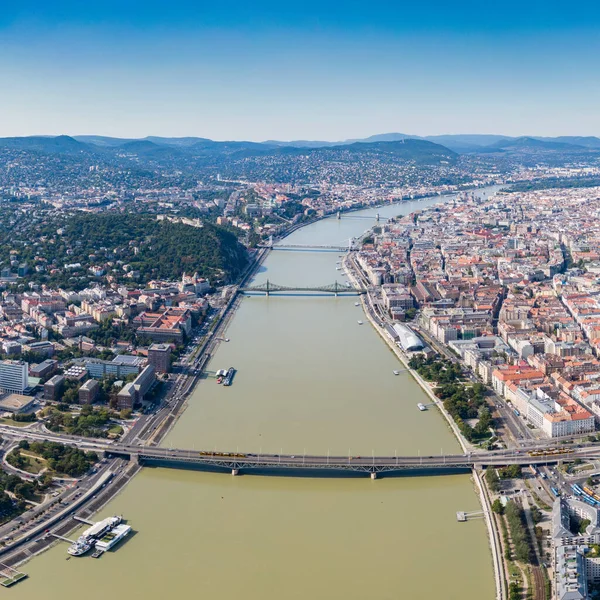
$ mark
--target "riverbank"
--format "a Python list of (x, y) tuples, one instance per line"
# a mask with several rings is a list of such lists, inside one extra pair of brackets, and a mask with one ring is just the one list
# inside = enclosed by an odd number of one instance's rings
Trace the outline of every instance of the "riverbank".
[[(473, 445), (464, 438), (451, 416), (445, 409), (442, 402), (435, 395), (429, 384), (413, 369), (409, 365), (409, 358), (390, 337), (385, 329), (377, 322), (373, 316), (374, 308), (368, 293), (361, 295), (361, 302), (363, 310), (369, 321), (375, 330), (401, 362), (405, 368), (415, 380), (440, 411), (445, 418), (450, 428), (462, 449), (466, 453), (476, 449)], [(349, 263), (350, 259), (348, 253), (344, 259), (343, 263), (344, 271), (355, 287), (360, 288), (361, 284), (354, 272), (353, 268)]]
[[(451, 415), (447, 412), (441, 400), (436, 397), (430, 385), (413, 369), (409, 365), (409, 358), (390, 337), (387, 332), (374, 317), (375, 309), (369, 293), (361, 295), (361, 302), (364, 313), (375, 330), (401, 362), (440, 411), (445, 418), (451, 430), (459, 443), (465, 454), (477, 449), (462, 435)], [(491, 506), (487, 489), (477, 470), (473, 469), (473, 477), (476, 492), (483, 510), (488, 536), (488, 540), (492, 558), (497, 600), (504, 600), (508, 597), (505, 583), (503, 559), (497, 531), (492, 520)], [(344, 271), (354, 286), (359, 289), (362, 285), (355, 271), (358, 267), (352, 259), (350, 254), (346, 254), (342, 263)]]
[[(368, 292), (361, 296), (361, 302), (364, 312), (374, 329), (398, 358), (443, 415), (465, 454), (475, 449), (471, 443), (465, 439), (452, 417), (445, 409), (442, 402), (434, 394), (430, 386), (414, 369), (410, 368), (408, 357), (389, 336), (383, 327), (378, 324), (373, 316), (374, 309)], [(505, 585), (504, 571), (498, 535), (492, 521), (491, 506), (487, 492), (477, 470), (473, 468), (473, 477), (477, 494), (484, 513), (489, 544), (492, 555), (492, 560), (495, 582), (497, 600), (504, 600), (508, 597)], [(350, 263), (350, 257), (348, 253), (343, 260), (344, 271), (355, 287), (360, 287), (360, 283)]]
[[(131, 464), (124, 467), (124, 471), (118, 476), (114, 476), (117, 470), (108, 468), (105, 472), (114, 474), (99, 485), (93, 484), (92, 489), (93, 493), (86, 492), (74, 501), (70, 497), (64, 509), (42, 522), (8, 547), (0, 549), (0, 554), (4, 555), (3, 562), (10, 566), (17, 566), (26, 563), (32, 558), (52, 548), (59, 540), (47, 537), (42, 541), (30, 540), (36, 536), (36, 532), (51, 528), (62, 536), (68, 536), (79, 527), (79, 523), (70, 521), (75, 511), (85, 518), (90, 518), (114, 499), (142, 468), (135, 464)], [(158, 445), (171, 431), (187, 408), (187, 400), (194, 391), (200, 378), (195, 374), (186, 384), (179, 398), (152, 433), (144, 429), (138, 437), (140, 444)], [(204, 353), (212, 354), (218, 346), (221, 332), (226, 329), (241, 301), (241, 297), (236, 290), (217, 319), (211, 336), (198, 346), (193, 356)], [(269, 249), (261, 249), (257, 253), (240, 278), (239, 286), (255, 275), (269, 253)], [(29, 479), (33, 479), (33, 475), (27, 474)], [(115, 461), (118, 466), (121, 461)], [(101, 489), (101, 494), (96, 493)]]

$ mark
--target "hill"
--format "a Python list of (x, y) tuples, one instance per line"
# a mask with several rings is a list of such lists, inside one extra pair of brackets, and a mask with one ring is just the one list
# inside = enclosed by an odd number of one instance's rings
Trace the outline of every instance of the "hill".
[[(71, 217), (64, 228), (62, 241), (77, 248), (77, 255), (69, 258), (87, 262), (87, 257), (98, 253), (98, 248), (107, 248), (122, 261), (130, 266), (130, 270), (139, 271), (141, 282), (156, 278), (177, 279), (184, 273), (198, 272), (200, 276), (214, 280), (231, 281), (240, 274), (247, 263), (246, 251), (233, 234), (220, 227), (207, 224), (200, 228), (167, 221), (158, 221), (151, 216), (137, 215), (134, 220), (128, 214), (82, 213)], [(134, 247), (139, 249), (136, 254)]]
[(421, 164), (438, 164), (442, 162), (454, 162), (457, 157), (456, 153), (443, 146), (425, 140), (409, 139), (404, 139), (400, 141), (356, 142), (351, 144), (308, 149), (284, 148), (272, 153), (284, 153), (290, 155), (295, 154), (299, 155), (303, 154), (328, 159), (344, 156), (358, 157), (359, 155), (372, 156), (378, 156), (383, 159), (407, 162), (415, 162)]
[(562, 152), (566, 151), (569, 152), (580, 151), (587, 152), (589, 148), (572, 144), (561, 142), (540, 140), (540, 139), (529, 137), (522, 137), (514, 139), (509, 139), (501, 140), (487, 147), (490, 149), (531, 152), (532, 151), (541, 152)]
[(58, 153), (73, 154), (85, 152), (89, 152), (91, 148), (86, 144), (78, 141), (72, 137), (64, 135), (52, 137), (41, 136), (19, 137), (12, 137), (0, 138), (0, 147), (5, 147), (15, 149), (38, 151), (50, 153)]

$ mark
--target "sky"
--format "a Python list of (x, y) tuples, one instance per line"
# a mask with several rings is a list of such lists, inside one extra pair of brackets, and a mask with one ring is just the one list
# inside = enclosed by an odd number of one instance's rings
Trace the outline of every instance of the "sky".
[(98, 134), (118, 137), (171, 136), (197, 136), (215, 139), (339, 140), (389, 132), (423, 135), (458, 133), (494, 133), (508, 135), (600, 135), (600, 3), (591, 1), (509, 0), (494, 2), (467, 0), (390, 1), (272, 0), (144, 0), (0, 0), (0, 136)]

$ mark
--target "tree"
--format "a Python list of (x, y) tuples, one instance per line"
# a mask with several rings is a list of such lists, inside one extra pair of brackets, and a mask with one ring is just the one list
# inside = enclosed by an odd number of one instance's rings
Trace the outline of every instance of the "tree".
[(120, 411), (119, 415), (122, 420), (126, 420), (130, 418), (132, 414), (132, 410), (127, 408), (125, 408)]
[(541, 511), (537, 506), (533, 506), (531, 509), (531, 513), (532, 519), (534, 523), (539, 523), (542, 519), (543, 517)]
[(502, 503), (499, 498), (496, 498), (492, 504), (492, 510), (496, 513), (502, 515), (504, 512), (504, 507)]
[(497, 493), (500, 488), (500, 481), (497, 473), (494, 467), (488, 466), (486, 470), (486, 474), (485, 475), (487, 484), (492, 492)]
[(21, 440), (18, 445), (20, 449), (27, 450), (29, 450), (30, 446), (28, 441), (26, 440)]
[(46, 489), (51, 486), (54, 480), (53, 479), (52, 475), (46, 471), (41, 476), (38, 480), (39, 485), (42, 489)]

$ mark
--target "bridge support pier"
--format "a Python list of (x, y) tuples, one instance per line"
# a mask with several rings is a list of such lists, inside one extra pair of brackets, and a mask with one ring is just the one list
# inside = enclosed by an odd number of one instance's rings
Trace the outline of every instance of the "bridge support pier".
[(372, 480), (376, 480), (377, 478), (377, 473), (375, 472), (371, 472), (370, 476)]
[(234, 468), (231, 472), (232, 476), (237, 476), (239, 473), (239, 469)]

